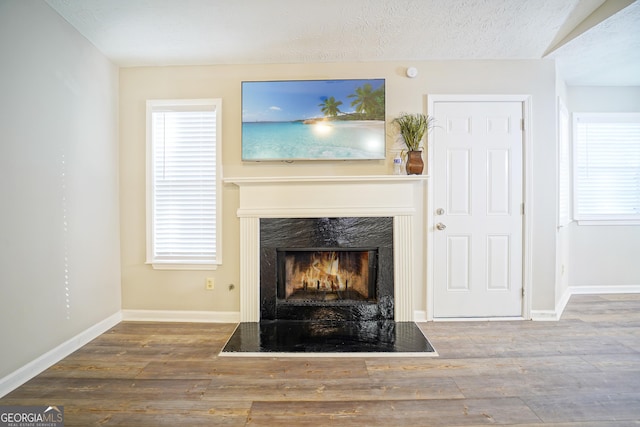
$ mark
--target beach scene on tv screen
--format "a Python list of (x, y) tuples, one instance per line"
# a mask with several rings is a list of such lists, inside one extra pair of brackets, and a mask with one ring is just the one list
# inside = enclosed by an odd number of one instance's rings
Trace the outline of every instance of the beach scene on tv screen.
[(323, 80), (242, 82), (242, 159), (249, 161), (278, 160), (349, 159), (385, 159), (385, 83), (384, 79), (351, 79), (347, 80)]

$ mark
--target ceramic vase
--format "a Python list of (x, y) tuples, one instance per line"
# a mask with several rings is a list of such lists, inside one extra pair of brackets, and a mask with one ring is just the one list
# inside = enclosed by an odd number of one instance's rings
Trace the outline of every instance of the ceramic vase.
[(408, 175), (418, 174), (422, 174), (424, 167), (424, 162), (422, 156), (422, 151), (409, 151), (406, 164), (406, 171)]

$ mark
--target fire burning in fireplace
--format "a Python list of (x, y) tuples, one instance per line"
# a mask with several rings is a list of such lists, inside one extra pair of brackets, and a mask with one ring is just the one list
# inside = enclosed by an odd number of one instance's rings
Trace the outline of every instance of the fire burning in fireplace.
[(364, 301), (370, 301), (375, 299), (375, 277), (377, 266), (377, 254), (375, 249), (354, 249), (332, 248), (330, 249), (287, 249), (278, 251), (279, 272), (278, 277), (280, 298), (290, 301), (337, 301), (341, 300)]

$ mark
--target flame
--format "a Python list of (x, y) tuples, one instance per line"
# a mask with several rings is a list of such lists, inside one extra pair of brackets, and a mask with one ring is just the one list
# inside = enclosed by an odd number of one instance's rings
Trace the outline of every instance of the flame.
[(346, 288), (345, 287), (339, 268), (339, 261), (336, 252), (332, 251), (313, 254), (314, 258), (311, 268), (307, 270), (306, 277), (313, 283), (320, 283), (320, 287), (324, 289), (338, 290)]
[[(358, 289), (362, 293), (366, 294), (367, 273), (366, 269), (368, 264), (366, 260), (363, 264), (362, 271), (352, 271), (353, 267), (349, 268), (342, 267), (339, 254), (335, 251), (319, 251), (310, 254), (310, 262), (306, 262), (302, 264), (297, 264), (294, 260), (288, 265), (286, 277), (287, 295), (297, 290), (332, 292)], [(368, 254), (365, 252), (360, 256), (368, 258)]]

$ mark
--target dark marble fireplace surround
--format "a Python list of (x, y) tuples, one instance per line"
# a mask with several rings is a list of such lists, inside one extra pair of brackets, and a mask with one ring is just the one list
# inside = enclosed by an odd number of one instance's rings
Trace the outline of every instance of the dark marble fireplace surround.
[[(339, 322), (346, 321), (382, 321), (394, 319), (394, 271), (393, 248), (393, 217), (342, 217), (338, 218), (260, 218), (260, 321), (279, 320), (304, 320)], [(286, 301), (277, 294), (278, 249), (292, 249), (325, 248), (329, 249), (370, 248), (377, 250), (377, 260), (375, 298), (365, 301)]]

